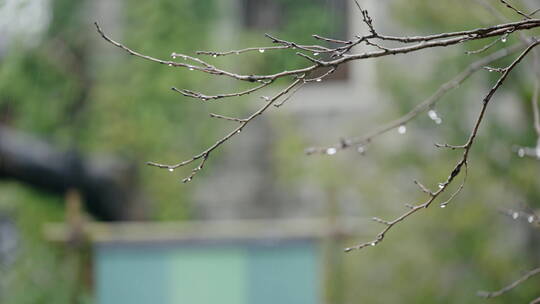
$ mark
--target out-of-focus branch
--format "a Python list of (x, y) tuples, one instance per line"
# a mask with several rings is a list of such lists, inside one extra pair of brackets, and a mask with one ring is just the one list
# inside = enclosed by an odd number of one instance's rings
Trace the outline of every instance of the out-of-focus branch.
[[(212, 153), (239, 133), (256, 118), (273, 106), (280, 107), (297, 91), (306, 84), (322, 82), (340, 66), (349, 62), (393, 55), (414, 53), (422, 50), (463, 44), (469, 41), (495, 38), (490, 42), (476, 50), (465, 52), (470, 55), (484, 53), (499, 42), (506, 42), (512, 33), (520, 34), (521, 42), (495, 52), (470, 64), (466, 69), (449, 81), (440, 86), (435, 93), (401, 117), (384, 125), (361, 137), (341, 139), (339, 143), (328, 147), (312, 148), (306, 150), (307, 154), (320, 153), (332, 155), (338, 151), (356, 146), (360, 152), (377, 137), (396, 128), (401, 134), (405, 132), (407, 123), (426, 111), (432, 120), (440, 124), (441, 119), (433, 108), (448, 92), (457, 87), (480, 69), (501, 73), (498, 79), (485, 96), (471, 131), (465, 143), (461, 145), (436, 144), (437, 147), (463, 151), (447, 178), (438, 184), (436, 189), (431, 189), (418, 181), (413, 181), (427, 197), (415, 205), (407, 204), (408, 210), (392, 220), (386, 220), (374, 217), (374, 221), (385, 226), (372, 240), (346, 248), (346, 253), (379, 244), (391, 230), (404, 220), (420, 211), (429, 207), (437, 200), (444, 196), (445, 200), (438, 204), (443, 209), (463, 190), (467, 178), (469, 155), (485, 116), (486, 110), (494, 95), (504, 83), (511, 72), (530, 52), (534, 52), (535, 85), (532, 100), (535, 130), (539, 139), (534, 154), (540, 159), (540, 113), (538, 104), (540, 85), (540, 65), (538, 55), (535, 49), (540, 43), (536, 38), (531, 38), (522, 33), (526, 30), (540, 28), (540, 20), (532, 17), (537, 11), (527, 14), (518, 9), (505, 0), (498, 1), (526, 20), (511, 22), (504, 20), (500, 24), (463, 31), (451, 32), (421, 36), (389, 36), (380, 34), (375, 28), (373, 20), (367, 11), (362, 8), (357, 0), (354, 0), (362, 15), (362, 20), (369, 30), (368, 35), (359, 35), (349, 40), (334, 39), (314, 34), (312, 37), (320, 41), (333, 44), (333, 47), (318, 45), (305, 45), (264, 34), (275, 46), (251, 47), (242, 49), (219, 52), (215, 51), (198, 51), (196, 55), (204, 55), (214, 57), (271, 51), (296, 50), (296, 55), (306, 59), (307, 66), (288, 70), (283, 70), (273, 74), (253, 74), (245, 75), (222, 69), (200, 58), (178, 53), (171, 53), (172, 60), (164, 60), (139, 53), (112, 39), (106, 35), (97, 23), (95, 24), (98, 32), (106, 41), (132, 55), (157, 63), (176, 68), (184, 68), (217, 76), (224, 76), (240, 81), (256, 83), (257, 85), (242, 91), (212, 95), (186, 89), (171, 88), (184, 96), (206, 101), (252, 95), (284, 78), (289, 80), (289, 84), (271, 97), (263, 97), (266, 103), (247, 117), (234, 117), (211, 113), (210, 117), (237, 123), (229, 132), (201, 152), (176, 164), (167, 164), (148, 162), (148, 165), (173, 171), (178, 168), (194, 164), (195, 168), (181, 181), (189, 182), (201, 171)], [(530, 277), (540, 272), (540, 268), (530, 272), (524, 277), (499, 291), (482, 294), (487, 298), (494, 297), (509, 291)], [(525, 48), (509, 66), (502, 68), (489, 67), (487, 65)], [(477, 0), (501, 19), (506, 19), (492, 5), (483, 0)], [(448, 195), (444, 194), (462, 172), (462, 182)], [(527, 220), (532, 224), (538, 223), (538, 217), (528, 215)], [(362, 45), (366, 47), (366, 51), (355, 53), (355, 48)], [(393, 48), (382, 45), (388, 42), (393, 42)]]
[[(362, 14), (362, 19), (370, 31), (368, 35), (359, 36), (347, 41), (337, 40), (314, 35), (315, 39), (338, 44), (334, 49), (317, 45), (302, 45), (266, 34), (269, 39), (279, 46), (269, 47), (253, 47), (234, 51), (220, 52), (199, 51), (198, 55), (209, 55), (213, 57), (257, 51), (263, 53), (267, 50), (298, 49), (297, 54), (313, 64), (302, 68), (281, 71), (274, 74), (243, 75), (221, 69), (202, 59), (182, 54), (172, 53), (172, 59), (183, 58), (186, 62), (179, 62), (175, 60), (163, 60), (139, 53), (108, 37), (96, 23), (97, 32), (108, 42), (135, 56), (172, 67), (180, 67), (215, 75), (229, 77), (240, 81), (259, 82), (259, 86), (245, 91), (216, 95), (209, 95), (189, 90), (173, 89), (185, 96), (199, 99), (203, 101), (251, 94), (271, 84), (278, 79), (292, 76), (294, 80), (286, 87), (270, 98), (266, 97), (266, 102), (263, 106), (246, 118), (230, 117), (211, 113), (211, 117), (223, 119), (240, 124), (208, 148), (188, 159), (176, 164), (163, 164), (152, 162), (147, 164), (172, 171), (196, 161), (200, 162), (183, 181), (188, 182), (203, 168), (211, 153), (241, 131), (252, 121), (272, 106), (280, 106), (306, 82), (321, 82), (341, 65), (352, 61), (411, 53), (426, 49), (462, 44), (469, 41), (494, 37), (498, 39), (479, 50), (468, 53), (479, 53), (488, 49), (498, 41), (506, 41), (509, 34), (516, 32), (540, 27), (540, 20), (527, 16), (526, 20), (498, 24), (493, 26), (463, 31), (445, 33), (423, 36), (409, 36), (401, 37), (381, 35), (375, 29), (373, 21), (368, 12), (355, 1)], [(534, 38), (529, 40), (523, 39), (528, 46), (507, 68), (484, 67), (489, 63), (504, 57), (520, 48), (519, 45), (503, 49), (472, 64), (463, 72), (439, 88), (437, 92), (401, 118), (385, 126), (362, 138), (342, 140), (339, 145), (311, 151), (335, 154), (338, 149), (344, 149), (353, 145), (359, 145), (362, 149), (372, 138), (397, 127), (401, 130), (405, 130), (404, 124), (431, 107), (447, 92), (456, 87), (476, 71), (482, 68), (502, 73), (500, 77), (484, 98), (473, 128), (465, 144), (457, 146), (445, 144), (437, 146), (453, 149), (462, 149), (463, 153), (446, 180), (438, 184), (438, 189), (434, 192), (418, 182), (415, 182), (428, 197), (425, 201), (414, 205), (408, 205), (409, 210), (391, 221), (374, 218), (377, 222), (385, 225), (384, 229), (371, 241), (346, 248), (347, 252), (379, 244), (389, 231), (399, 223), (419, 211), (427, 208), (446, 191), (449, 186), (464, 169), (465, 173), (464, 180), (440, 207), (444, 208), (463, 188), (467, 174), (468, 158), (488, 106), (494, 94), (502, 85), (510, 73), (540, 42)], [(362, 44), (376, 49), (360, 53), (351, 53), (353, 48)], [(382, 46), (379, 41), (389, 41), (405, 44), (391, 48)], [(429, 113), (433, 120), (441, 120), (432, 109)], [(500, 0), (516, 12), (522, 13), (504, 1)], [(329, 56), (318, 57), (321, 52)]]
[(517, 14), (525, 18), (526, 19), (531, 19), (531, 16), (527, 14), (526, 14), (515, 7), (505, 0), (499, 0), (501, 3), (505, 5), (505, 6), (513, 11)]
[[(337, 151), (350, 148), (355, 146), (363, 150), (365, 146), (369, 144), (377, 137), (402, 126), (414, 119), (420, 114), (434, 107), (448, 92), (457, 87), (469, 78), (473, 74), (487, 65), (503, 58), (521, 49), (524, 46), (517, 44), (498, 51), (492, 54), (470, 64), (466, 69), (449, 81), (440, 86), (435, 93), (420, 103), (406, 114), (399, 118), (385, 124), (362, 136), (351, 138), (342, 138), (339, 143), (325, 147), (312, 147), (305, 150), (307, 154), (321, 153), (326, 155), (330, 151), (334, 153)], [(448, 144), (442, 147), (450, 147)]]
[[(502, 85), (510, 73), (525, 57), (533, 49), (540, 44), (540, 41), (534, 41), (507, 67), (494, 85), (483, 99), (482, 105), (473, 128), (466, 143), (463, 146), (464, 151), (462, 156), (455, 166), (446, 180), (438, 184), (438, 191), (428, 191), (428, 199), (422, 203), (410, 206), (410, 210), (391, 221), (387, 221), (386, 227), (376, 236), (374, 240), (356, 245), (345, 249), (346, 253), (354, 250), (358, 250), (370, 246), (374, 246), (381, 242), (389, 231), (399, 223), (419, 211), (427, 208), (442, 194), (460, 173), (462, 168), (467, 166), (468, 156), (473, 145), (479, 129), (485, 115), (486, 110), (494, 94)], [(448, 202), (444, 202), (439, 206), (445, 207)], [(464, 186), (459, 186), (458, 193), (462, 188)], [(455, 194), (452, 194), (451, 199), (455, 197)]]
[(168, 169), (169, 171), (173, 171), (178, 168), (189, 164), (200, 159), (201, 161), (195, 169), (193, 169), (190, 175), (182, 180), (184, 183), (191, 181), (195, 174), (201, 170), (204, 164), (212, 152), (233, 137), (241, 132), (249, 123), (262, 114), (280, 98), (288, 93), (292, 89), (304, 81), (301, 78), (297, 79), (287, 87), (272, 97), (267, 99), (267, 102), (258, 110), (245, 119), (239, 119), (229, 118), (229, 120), (234, 120), (240, 122), (240, 125), (234, 129), (224, 137), (219, 140), (202, 152), (182, 162), (175, 164), (162, 164), (153, 162), (149, 162), (146, 164), (157, 167)]
[[(516, 146), (512, 149), (517, 153), (519, 157), (530, 157), (540, 159), (540, 116), (538, 108), (540, 84), (540, 55), (538, 50), (534, 49), (532, 54), (533, 58), (533, 62), (532, 66), (533, 70), (534, 82), (533, 92), (531, 101), (533, 116), (533, 126), (537, 135), (537, 142), (534, 148), (527, 147)], [(475, 0), (499, 20), (502, 22), (508, 22), (508, 18), (501, 14), (493, 5), (493, 4), (485, 0)], [(531, 38), (520, 31), (519, 36), (521, 41), (526, 43)], [(532, 17), (536, 11), (528, 15)], [(509, 4), (503, 1), (502, 0), (503, 4)]]
[[(491, 292), (485, 291), (478, 291), (478, 296), (486, 298), (490, 298), (497, 297), (506, 293), (510, 291), (529, 279), (530, 278), (536, 275), (540, 274), (540, 267), (532, 270), (528, 272), (523, 276), (510, 284), (499, 290)], [(535, 303), (539, 299), (534, 299), (531, 303)]]
[(535, 228), (539, 228), (540, 226), (540, 218), (532, 211), (531, 210), (527, 212), (508, 209), (500, 209), (500, 212), (510, 217), (515, 220), (522, 220), (533, 226)]
[(536, 132), (537, 136), (536, 155), (537, 158), (540, 158), (540, 113), (539, 109), (540, 95), (540, 55), (538, 50), (535, 50), (533, 54), (534, 64), (533, 62), (534, 74), (534, 86), (531, 101), (533, 113), (534, 128)]
[[(274, 74), (248, 75), (243, 75), (221, 69), (201, 59), (183, 54), (171, 53), (173, 60), (163, 60), (139, 53), (112, 39), (106, 35), (97, 23), (95, 25), (100, 35), (108, 42), (132, 55), (154, 62), (173, 67), (185, 68), (215, 75), (229, 77), (240, 81), (259, 82), (259, 86), (244, 91), (217, 95), (208, 95), (190, 90), (172, 88), (176, 91), (188, 97), (196, 98), (205, 101), (251, 94), (271, 84), (277, 79), (288, 77), (296, 78), (291, 85), (278, 93), (275, 97), (267, 99), (267, 104), (247, 118), (234, 118), (229, 120), (241, 122), (239, 126), (220, 139), (213, 145), (191, 158), (176, 164), (161, 164), (153, 162), (147, 162), (150, 165), (171, 170), (190, 164), (197, 160), (202, 160), (188, 177), (183, 179), (184, 182), (190, 181), (195, 174), (201, 170), (210, 153), (241, 131), (247, 124), (267, 110), (270, 105), (280, 106), (299, 88), (303, 84), (309, 82), (320, 82), (336, 70), (337, 66), (353, 61), (399, 54), (405, 54), (430, 48), (450, 46), (470, 41), (507, 35), (512, 32), (540, 27), (540, 19), (532, 19), (495, 25), (494, 26), (470, 30), (437, 34), (433, 35), (400, 37), (380, 35), (375, 29), (371, 18), (368, 13), (359, 6), (362, 13), (364, 22), (370, 28), (370, 35), (358, 36), (348, 41), (333, 41), (341, 45), (331, 48), (315, 45), (301, 45), (265, 34), (272, 42), (280, 45), (276, 47), (248, 48), (236, 51), (218, 52), (201, 51), (197, 53), (215, 57), (232, 54), (239, 54), (258, 50), (261, 54), (266, 50), (298, 49), (297, 55), (302, 56), (313, 64), (303, 68), (282, 71)], [(354, 54), (348, 54), (352, 49), (363, 42), (368, 46), (373, 46), (378, 50)], [(392, 41), (408, 44), (402, 47), (388, 48), (383, 46), (372, 40)], [(321, 53), (330, 54), (330, 59), (316, 58)], [(333, 39), (314, 36), (315, 38), (329, 42)], [(182, 58), (187, 62), (177, 62), (176, 58)]]

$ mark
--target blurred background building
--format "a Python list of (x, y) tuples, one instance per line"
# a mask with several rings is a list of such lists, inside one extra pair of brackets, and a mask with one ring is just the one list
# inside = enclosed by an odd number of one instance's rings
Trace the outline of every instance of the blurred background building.
[[(260, 105), (259, 95), (270, 95), (277, 87), (254, 96), (203, 104), (171, 91), (170, 87), (187, 88), (213, 94), (247, 88), (243, 84), (155, 64), (126, 55), (100, 38), (92, 24), (96, 20), (110, 36), (143, 53), (166, 59), (173, 52), (192, 54), (195, 50), (226, 50), (271, 45), (264, 32), (292, 41), (313, 44), (312, 33), (342, 39), (366, 32), (352, 0), (159, 0), (143, 2), (132, 0), (7, 0), (0, 2), (0, 303), (147, 303), (212, 303), (225, 292), (232, 303), (474, 303), (476, 290), (498, 288), (539, 262), (538, 232), (525, 222), (506, 217), (499, 210), (534, 211), (538, 206), (538, 163), (535, 159), (519, 158), (512, 150), (512, 145), (531, 146), (535, 144), (529, 101), (532, 94), (532, 72), (523, 67), (497, 96), (473, 154), (466, 188), (449, 208), (428, 210), (395, 230), (379, 247), (344, 256), (342, 247), (372, 238), (381, 228), (370, 217), (393, 218), (422, 196), (412, 182), (416, 178), (433, 187), (446, 177), (458, 154), (434, 149), (433, 142), (461, 143), (468, 134), (481, 99), (496, 77), (481, 71), (435, 106), (443, 122), (438, 125), (425, 114), (407, 125), (405, 135), (395, 131), (378, 138), (361, 153), (353, 150), (331, 156), (304, 156), (304, 148), (337, 143), (340, 138), (365, 134), (376, 126), (403, 115), (481, 55), (463, 56), (464, 51), (484, 46), (480, 41), (459, 47), (355, 63), (340, 68), (330, 80), (305, 86), (285, 105), (266, 114), (212, 156), (203, 172), (187, 186), (179, 182), (191, 168), (171, 172), (144, 166), (144, 161), (177, 162), (203, 150), (231, 128), (230, 122), (208, 119), (208, 112), (241, 117)], [(363, 1), (379, 30), (392, 35), (423, 34), (479, 27), (499, 21), (477, 1)], [(208, 59), (240, 73), (265, 73), (306, 65), (292, 50)], [(537, 295), (534, 282), (492, 303), (521, 303)], [(203, 236), (189, 224), (203, 220), (209, 233)], [(122, 231), (123, 220), (148, 220)], [(78, 232), (101, 221), (89, 236)], [(515, 17), (501, 5), (494, 8), (508, 18)], [(42, 230), (51, 222), (64, 222), (47, 233)], [(224, 236), (219, 233), (233, 228), (241, 230)], [(347, 239), (335, 234), (335, 229), (343, 229)], [(261, 234), (244, 236), (249, 228)], [(264, 228), (250, 228), (253, 220)], [(298, 236), (308, 226), (313, 231)], [(275, 286), (276, 292), (268, 294), (269, 286)], [(177, 294), (188, 289), (192, 294)]]

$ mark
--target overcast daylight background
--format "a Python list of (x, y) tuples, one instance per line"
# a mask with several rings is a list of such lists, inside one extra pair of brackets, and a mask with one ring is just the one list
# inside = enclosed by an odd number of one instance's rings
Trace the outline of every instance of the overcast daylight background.
[[(424, 196), (412, 182), (415, 178), (434, 188), (446, 178), (460, 156), (459, 152), (435, 149), (434, 142), (461, 143), (467, 138), (483, 96), (496, 79), (496, 73), (478, 72), (434, 107), (440, 121), (424, 113), (401, 129), (381, 136), (359, 152), (355, 149), (330, 155), (304, 155), (306, 147), (334, 144), (342, 137), (364, 135), (377, 126), (402, 116), (483, 54), (464, 55), (465, 51), (481, 48), (485, 41), (356, 63), (341, 67), (331, 79), (307, 85), (279, 109), (272, 109), (212, 155), (203, 171), (188, 185), (181, 182), (192, 168), (169, 171), (146, 166), (145, 161), (176, 163), (200, 152), (234, 127), (234, 123), (208, 118), (209, 112), (232, 116), (246, 116), (261, 105), (261, 96), (271, 95), (278, 87), (254, 95), (206, 104), (171, 91), (171, 86), (214, 94), (248, 89), (248, 85), (154, 63), (130, 56), (101, 39), (93, 24), (96, 20), (111, 37), (142, 53), (167, 60), (172, 52), (192, 54), (197, 50), (228, 50), (272, 45), (263, 33), (302, 43), (316, 43), (311, 34), (346, 39), (367, 31), (352, 0), (153, 0), (0, 0), (0, 303), (216, 303), (368, 303), (478, 303), (477, 290), (498, 290), (540, 262), (539, 230), (527, 221), (539, 205), (538, 159), (518, 157), (515, 146), (536, 146), (530, 106), (534, 78), (527, 62), (518, 68), (494, 99), (471, 156), (466, 187), (446, 209), (434, 207), (417, 214), (392, 231), (379, 246), (345, 255), (342, 248), (372, 239), (382, 228), (370, 218), (392, 219), (404, 212), (406, 203), (419, 202)], [(363, 1), (379, 31), (392, 35), (415, 35), (470, 29), (500, 22), (478, 1)], [(241, 73), (268, 73), (308, 65), (292, 50), (208, 58), (213, 63)], [(524, 303), (539, 296), (537, 277), (490, 303)], [(489, 1), (508, 20), (520, 19), (497, 1)], [(506, 43), (496, 43), (489, 53), (519, 40), (512, 34)], [(513, 1), (526, 11), (534, 8), (535, 1)], [(82, 232), (91, 224), (104, 224), (88, 235)], [(331, 234), (333, 228), (347, 231), (344, 238)], [(118, 230), (111, 228), (126, 222), (137, 222)], [(503, 213), (518, 211), (517, 220)]]

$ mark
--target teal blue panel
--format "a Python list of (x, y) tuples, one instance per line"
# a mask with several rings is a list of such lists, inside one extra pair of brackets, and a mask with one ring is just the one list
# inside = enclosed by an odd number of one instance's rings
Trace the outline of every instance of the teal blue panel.
[(249, 303), (264, 304), (293, 304), (306, 303), (313, 304), (320, 303), (320, 264), (317, 247), (313, 242), (280, 242), (273, 246), (252, 246), (249, 250)]
[(169, 284), (170, 289), (174, 291), (173, 299), (175, 304), (255, 304), (252, 302), (248, 302), (247, 281), (247, 254), (245, 248), (238, 246), (203, 246), (201, 247), (187, 247), (177, 249), (174, 259), (173, 278)]
[(169, 268), (172, 263), (172, 258), (171, 250), (166, 248), (158, 248), (147, 246), (122, 246), (97, 246), (95, 254), (95, 275), (97, 303), (100, 304), (163, 304), (172, 303), (170, 299), (170, 291), (166, 289), (171, 276)]

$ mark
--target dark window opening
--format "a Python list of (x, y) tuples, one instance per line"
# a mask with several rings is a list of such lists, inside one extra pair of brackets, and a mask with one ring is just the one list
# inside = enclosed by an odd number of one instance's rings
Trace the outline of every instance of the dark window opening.
[[(311, 34), (318, 34), (327, 37), (343, 40), (349, 39), (347, 4), (346, 0), (241, 0), (242, 14), (242, 24), (246, 29), (277, 34), (283, 32), (287, 39), (293, 39), (290, 37), (298, 37), (293, 41), (304, 43), (319, 44), (324, 46), (333, 47), (338, 46), (329, 43), (311, 38)], [(349, 69), (348, 65), (342, 65), (327, 79), (343, 80), (348, 78), (349, 74)]]

